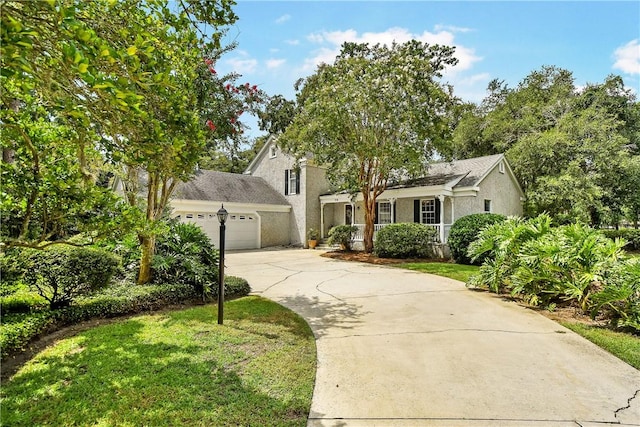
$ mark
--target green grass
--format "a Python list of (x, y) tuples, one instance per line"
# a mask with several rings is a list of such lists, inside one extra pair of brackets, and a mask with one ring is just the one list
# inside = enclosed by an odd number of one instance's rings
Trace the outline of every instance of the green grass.
[(1, 413), (3, 425), (24, 426), (40, 425), (153, 426), (270, 425), (305, 426), (309, 412), (315, 375), (315, 342), (311, 331), (303, 319), (279, 305), (262, 298), (252, 296), (226, 302), (224, 326), (217, 325), (217, 308), (214, 304), (178, 311), (169, 311), (139, 316), (94, 328), (60, 341), (40, 353), (20, 369), (10, 380), (3, 383), (1, 393)]
[(629, 334), (614, 331), (604, 328), (586, 325), (580, 323), (560, 322), (562, 325), (584, 337), (637, 369), (640, 369), (640, 337)]
[(479, 267), (475, 266), (451, 263), (432, 262), (421, 262), (419, 263), (405, 263), (396, 265), (397, 267), (447, 277), (464, 282), (468, 281), (470, 277), (478, 272)]

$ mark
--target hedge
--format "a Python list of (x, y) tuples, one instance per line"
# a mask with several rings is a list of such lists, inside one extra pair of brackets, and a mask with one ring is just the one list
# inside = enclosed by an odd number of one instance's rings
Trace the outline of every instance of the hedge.
[[(191, 285), (179, 284), (148, 285), (142, 286), (127, 284), (122, 284), (103, 290), (100, 294), (93, 297), (79, 298), (74, 305), (56, 310), (47, 309), (33, 313), (16, 313), (3, 316), (0, 332), (0, 345), (2, 358), (25, 349), (30, 342), (42, 335), (73, 324), (92, 319), (103, 318), (110, 318), (125, 315), (157, 310), (172, 304), (191, 302), (201, 299), (201, 295)], [(229, 275), (225, 280), (225, 298), (245, 296), (250, 292), (250, 288), (246, 280)]]
[(435, 229), (424, 224), (412, 223), (397, 223), (387, 225), (377, 232), (376, 239), (374, 243), (374, 254), (382, 258), (427, 258), (432, 256), (433, 252), (432, 250), (433, 238), (435, 234)]

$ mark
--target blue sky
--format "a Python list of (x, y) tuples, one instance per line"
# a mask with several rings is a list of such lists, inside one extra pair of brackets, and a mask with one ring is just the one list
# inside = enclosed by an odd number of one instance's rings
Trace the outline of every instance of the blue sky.
[[(235, 71), (243, 75), (242, 80), (257, 84), (270, 95), (279, 94), (293, 100), (295, 80), (313, 73), (319, 62), (332, 62), (344, 41), (390, 43), (394, 40), (402, 42), (413, 38), (428, 42), (455, 46), (459, 64), (446, 72), (444, 80), (453, 84), (456, 95), (467, 101), (479, 102), (484, 97), (487, 83), (494, 78), (504, 80), (513, 88), (531, 72), (545, 65), (554, 65), (573, 72), (576, 85), (583, 86), (588, 83), (601, 83), (610, 74), (620, 74), (629, 88), (640, 94), (640, 1), (614, 2), (575, 1), (567, 2), (546, 1), (536, 2), (510, 1), (405, 1), (239, 1), (234, 9), (240, 20), (227, 32), (226, 41), (237, 41), (238, 47), (223, 57), (216, 67), (221, 71)], [(251, 134), (260, 134), (256, 128)]]

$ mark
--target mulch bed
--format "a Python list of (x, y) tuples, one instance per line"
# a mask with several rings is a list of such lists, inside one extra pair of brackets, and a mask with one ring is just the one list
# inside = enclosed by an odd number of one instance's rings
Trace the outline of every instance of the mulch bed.
[(431, 258), (427, 259), (408, 259), (382, 258), (378, 257), (373, 254), (360, 251), (342, 251), (334, 250), (336, 251), (331, 251), (321, 254), (321, 256), (329, 258), (350, 261), (362, 262), (380, 265), (398, 264), (402, 263), (429, 262), (451, 262), (451, 260), (445, 259), (435, 259)]

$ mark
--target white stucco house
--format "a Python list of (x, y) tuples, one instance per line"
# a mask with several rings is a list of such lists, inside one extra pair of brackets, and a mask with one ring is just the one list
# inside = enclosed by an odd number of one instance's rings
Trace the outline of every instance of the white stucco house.
[[(333, 193), (326, 177), (326, 168), (315, 165), (312, 160), (302, 159), (296, 163), (296, 159), (279, 148), (276, 139), (271, 137), (242, 175), (200, 170), (194, 180), (179, 186), (172, 200), (173, 215), (201, 225), (217, 245), (219, 239), (216, 213), (223, 203), (230, 215), (227, 223), (226, 244), (227, 249), (245, 249), (284, 245), (305, 246), (307, 230), (314, 228), (320, 230), (323, 239), (332, 226), (351, 223), (359, 228), (355, 241), (361, 241), (364, 227), (364, 214), (362, 194)], [(524, 194), (503, 153), (471, 159), (430, 164), (424, 177), (392, 184), (377, 198), (376, 231), (388, 224), (402, 222), (417, 222), (434, 226), (438, 243), (446, 243), (450, 227), (456, 219), (474, 213), (488, 212), (509, 215), (521, 215)]]

